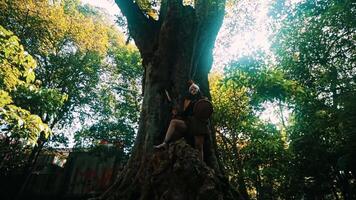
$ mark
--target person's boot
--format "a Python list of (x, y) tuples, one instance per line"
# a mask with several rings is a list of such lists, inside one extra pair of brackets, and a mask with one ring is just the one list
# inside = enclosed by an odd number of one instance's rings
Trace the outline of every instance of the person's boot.
[(158, 145), (156, 145), (155, 144), (154, 149), (159, 149), (166, 148), (168, 145), (168, 143), (164, 141), (164, 142)]

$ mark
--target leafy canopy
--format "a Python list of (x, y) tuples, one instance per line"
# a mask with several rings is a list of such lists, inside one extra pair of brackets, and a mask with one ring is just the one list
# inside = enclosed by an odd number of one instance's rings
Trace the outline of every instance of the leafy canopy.
[(41, 131), (45, 132), (48, 137), (49, 132), (50, 132), (47, 125), (43, 123), (39, 116), (33, 115), (27, 110), (21, 108), (13, 104), (13, 99), (10, 93), (11, 93), (19, 87), (21, 86), (26, 87), (32, 87), (34, 90), (34, 85), (31, 85), (35, 78), (34, 71), (36, 63), (33, 58), (25, 53), (23, 48), (19, 43), (18, 38), (9, 31), (0, 26), (0, 94), (1, 98), (0, 100), (1, 132), (4, 132), (12, 136), (16, 135), (20, 138), (24, 138), (33, 143), (39, 135)]

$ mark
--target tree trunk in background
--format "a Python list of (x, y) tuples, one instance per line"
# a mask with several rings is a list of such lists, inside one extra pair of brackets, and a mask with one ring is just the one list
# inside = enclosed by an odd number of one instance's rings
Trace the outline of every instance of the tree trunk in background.
[(212, 52), (215, 40), (223, 20), (225, 4), (225, 0), (197, 0), (194, 8), (190, 6), (183, 6), (182, 0), (162, 0), (160, 9), (159, 20), (155, 20), (143, 14), (139, 6), (131, 0), (115, 0), (128, 22), (128, 29), (140, 52), (143, 60), (143, 66), (145, 71), (143, 81), (143, 102), (138, 133), (130, 160), (114, 185), (99, 198), (104, 199), (228, 199), (238, 199), (238, 193), (231, 189), (219, 166), (215, 150), (216, 143), (214, 134), (205, 140), (204, 148), (205, 156), (205, 163), (199, 161), (197, 152), (182, 140), (172, 143), (167, 151), (154, 151), (153, 146), (162, 142), (170, 120), (171, 105), (168, 101), (165, 93), (166, 89), (175, 101), (182, 104), (183, 96), (187, 91), (187, 80), (192, 79), (198, 83), (204, 95), (210, 98), (208, 76), (212, 63)]

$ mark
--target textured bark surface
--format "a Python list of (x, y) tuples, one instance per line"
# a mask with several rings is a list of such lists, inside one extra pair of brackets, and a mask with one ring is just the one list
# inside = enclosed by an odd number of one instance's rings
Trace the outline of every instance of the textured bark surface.
[(140, 188), (133, 189), (128, 187), (126, 191), (113, 193), (108, 196), (107, 199), (156, 199), (179, 200), (219, 200), (226, 199), (230, 200), (239, 199), (238, 193), (237, 193), (232, 190), (228, 190), (229, 186), (228, 181), (218, 174), (204, 163), (199, 160), (198, 155), (198, 151), (193, 148), (184, 141), (184, 138), (175, 142), (171, 143), (167, 149), (154, 152), (151, 157), (147, 160), (145, 170), (145, 177), (140, 177), (146, 182), (141, 186), (145, 188), (144, 193), (140, 193)]
[(217, 34), (223, 20), (225, 0), (197, 0), (195, 7), (183, 6), (182, 0), (162, 0), (159, 20), (155, 20), (144, 15), (137, 4), (130, 0), (115, 0), (123, 14), (127, 18), (130, 35), (134, 40), (142, 56), (144, 69), (143, 86), (144, 96), (138, 133), (130, 160), (114, 185), (104, 194), (99, 198), (104, 199), (145, 199), (149, 200), (164, 199), (238, 199), (234, 194), (226, 182), (222, 181), (222, 173), (215, 152), (215, 134), (211, 135), (205, 139), (204, 148), (204, 163), (197, 159), (195, 150), (181, 142), (171, 146), (168, 152), (155, 152), (152, 146), (162, 142), (170, 120), (171, 103), (167, 99), (165, 92), (166, 89), (175, 101), (181, 104), (183, 100), (183, 96), (187, 91), (187, 80), (192, 79), (198, 83), (204, 95), (209, 97), (208, 73), (211, 69), (212, 59), (212, 51)]

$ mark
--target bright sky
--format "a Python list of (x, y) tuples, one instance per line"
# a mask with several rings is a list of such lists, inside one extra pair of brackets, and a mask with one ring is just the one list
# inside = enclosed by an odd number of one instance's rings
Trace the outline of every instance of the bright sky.
[(220, 70), (231, 61), (240, 57), (254, 54), (258, 49), (268, 53), (270, 48), (268, 24), (268, 9), (271, 3), (271, 0), (257, 0), (253, 1), (245, 0), (241, 0), (237, 6), (227, 7), (227, 12), (216, 42), (214, 52), (214, 61), (213, 70)]
[(85, 4), (89, 4), (93, 6), (103, 8), (107, 10), (107, 12), (113, 16), (118, 13), (120, 12), (120, 11), (118, 7), (115, 3), (114, 0), (81, 0), (81, 2)]

